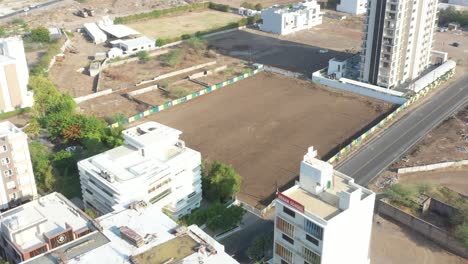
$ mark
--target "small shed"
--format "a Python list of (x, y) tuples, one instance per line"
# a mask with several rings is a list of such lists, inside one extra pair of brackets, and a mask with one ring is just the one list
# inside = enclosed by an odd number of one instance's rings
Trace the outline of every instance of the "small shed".
[(133, 54), (143, 50), (150, 50), (155, 48), (155, 40), (151, 38), (144, 36), (143, 37), (128, 39), (121, 39), (113, 41), (111, 41), (112, 46), (123, 50), (125, 54)]
[(62, 32), (60, 28), (56, 27), (51, 27), (49, 28), (48, 29), (48, 30), (50, 34), (50, 39), (53, 40), (59, 39), (62, 35)]
[(91, 39), (94, 42), (92, 43), (99, 44), (104, 43), (107, 39), (107, 37), (105, 33), (94, 23), (85, 23), (84, 26), (84, 30)]

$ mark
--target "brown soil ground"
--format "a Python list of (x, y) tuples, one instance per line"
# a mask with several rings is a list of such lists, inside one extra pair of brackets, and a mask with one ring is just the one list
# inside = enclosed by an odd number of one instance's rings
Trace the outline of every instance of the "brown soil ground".
[[(216, 66), (220, 66), (232, 63), (239, 60), (229, 57), (219, 55), (214, 58), (207, 57), (203, 55), (191, 54), (186, 52), (180, 64), (175, 67), (174, 68), (162, 65), (161, 56), (152, 57), (147, 63), (141, 63), (138, 61), (132, 62), (109, 68), (103, 71), (103, 76), (101, 80), (101, 89), (122, 89), (135, 86), (136, 83), (145, 80), (150, 80), (160, 75), (187, 68), (197, 65), (213, 61), (217, 62)], [(183, 74), (183, 78), (191, 74), (201, 71), (201, 69), (192, 72)]]
[(182, 137), (190, 147), (200, 151), (209, 162), (215, 159), (234, 166), (243, 179), (239, 198), (252, 205), (262, 207), (270, 203), (277, 186), (281, 188), (297, 179), (299, 163), (310, 145), (317, 148), (322, 157), (382, 115), (389, 111), (392, 105), (347, 93), (338, 92), (303, 81), (265, 72), (221, 89), (213, 93), (179, 105), (144, 119), (139, 122), (154, 120), (183, 131)]
[(115, 93), (112, 94), (96, 98), (82, 103), (78, 105), (78, 111), (90, 115), (94, 115), (101, 118), (105, 119), (107, 121), (117, 113), (122, 113), (127, 116), (131, 116), (144, 111), (148, 108), (144, 105), (139, 104), (124, 97), (121, 94)]
[(426, 264), (439, 264), (443, 263), (458, 264), (466, 264), (468, 261), (458, 256), (452, 254), (439, 247), (439, 246), (417, 233), (379, 216), (375, 214), (373, 227), (370, 254), (371, 263), (386, 264), (399, 264), (403, 263)]
[(403, 159), (392, 165), (394, 169), (398, 168), (424, 165), (448, 161), (452, 161), (468, 159), (468, 106), (463, 110), (446, 120), (440, 125), (425, 136), (423, 140), (413, 148), (411, 152)]
[[(89, 76), (88, 67), (91, 60), (97, 52), (104, 52), (108, 49), (100, 45), (95, 45), (77, 32), (75, 35), (72, 39), (72, 45), (80, 52), (76, 54), (66, 51), (65, 58), (62, 62), (57, 62), (51, 69), (49, 73), (49, 79), (54, 82), (61, 92), (69, 92), (73, 97), (77, 97), (89, 94), (93, 92), (93, 86), (96, 78)], [(85, 68), (84, 72), (77, 72), (81, 68)]]

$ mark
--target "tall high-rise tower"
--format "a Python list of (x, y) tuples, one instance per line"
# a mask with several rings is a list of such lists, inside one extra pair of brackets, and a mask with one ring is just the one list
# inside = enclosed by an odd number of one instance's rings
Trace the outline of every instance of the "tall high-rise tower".
[(394, 88), (403, 83), (416, 79), (423, 71), (427, 69), (430, 63), (433, 40), (437, 17), (437, 8), (438, 0), (369, 0), (368, 5), (367, 16), (365, 22), (363, 46), (361, 64), (360, 80), (366, 82), (386, 88)]

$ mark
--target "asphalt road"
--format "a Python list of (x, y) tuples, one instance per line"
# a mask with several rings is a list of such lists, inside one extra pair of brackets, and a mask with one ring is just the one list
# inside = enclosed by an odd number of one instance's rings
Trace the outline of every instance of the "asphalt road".
[(468, 103), (468, 74), (450, 86), (434, 95), (425, 103), (406, 115), (375, 138), (366, 144), (357, 152), (339, 164), (336, 169), (346, 174), (355, 179), (358, 184), (365, 185), (369, 183), (396, 160), (400, 158), (413, 146), (428, 133), (455, 112)]
[(28, 10), (26, 11), (24, 11), (24, 9), (19, 10), (5, 15), (4, 16), (0, 16), (0, 20), (1, 19), (7, 18), (22, 14), (27, 14), (27, 13), (35, 10), (44, 7), (54, 4), (58, 2), (65, 1), (63, 0), (51, 0), (51, 1), (28, 7), (24, 7)]

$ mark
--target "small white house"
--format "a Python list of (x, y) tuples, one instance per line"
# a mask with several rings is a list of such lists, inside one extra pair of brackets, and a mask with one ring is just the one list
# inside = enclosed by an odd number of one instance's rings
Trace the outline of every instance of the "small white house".
[(263, 22), (260, 26), (260, 30), (276, 34), (284, 35), (306, 29), (309, 29), (317, 25), (322, 24), (322, 16), (320, 12), (320, 5), (314, 0), (306, 1), (296, 4), (291, 7), (280, 5), (276, 5), (270, 8), (261, 11), (261, 15)]
[(50, 34), (50, 39), (53, 40), (59, 39), (62, 35), (62, 32), (60, 28), (56, 27), (51, 27), (49, 28), (48, 29), (48, 30)]
[(329, 60), (329, 64), (327, 72), (327, 75), (330, 76), (334, 77), (334, 79), (338, 79), (342, 78), (346, 74), (346, 70), (347, 60), (338, 60), (335, 58), (333, 58)]
[(365, 14), (367, 10), (367, 0), (338, 0), (336, 10), (341, 12), (348, 13), (354, 15), (358, 15)]
[(113, 41), (109, 42), (111, 43), (113, 47), (121, 49), (126, 54), (133, 54), (138, 52), (139, 51), (147, 50), (151, 50), (155, 48), (156, 46), (155, 40), (151, 38), (144, 36), (142, 37), (130, 39), (120, 39)]
[(123, 56), (123, 50), (119, 48), (114, 47), (110, 49), (107, 54), (107, 57), (111, 59), (114, 58), (120, 57)]

